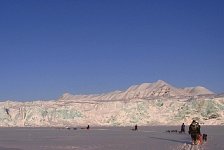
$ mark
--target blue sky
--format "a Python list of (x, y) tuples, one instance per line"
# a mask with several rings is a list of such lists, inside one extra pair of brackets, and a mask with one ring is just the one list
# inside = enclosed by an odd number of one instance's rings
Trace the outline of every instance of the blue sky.
[(0, 2), (0, 100), (20, 100), (55, 99), (66, 92), (77, 94), (102, 93), (117, 90), (125, 89), (134, 84), (139, 84), (145, 82), (154, 82), (160, 79), (165, 81), (177, 87), (184, 87), (200, 85), (204, 86), (217, 93), (224, 92), (224, 11), (224, 2), (221, 0), (210, 1), (212, 0), (173, 0), (169, 1), (165, 0), (115, 0), (111, 1), (107, 0), (25, 0), (18, 1), (9, 0)]

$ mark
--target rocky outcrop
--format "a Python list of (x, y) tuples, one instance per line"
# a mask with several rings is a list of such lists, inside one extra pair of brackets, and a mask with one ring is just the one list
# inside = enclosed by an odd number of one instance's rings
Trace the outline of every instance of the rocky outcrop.
[[(189, 124), (194, 119), (198, 120), (201, 124), (212, 125), (220, 125), (224, 124), (224, 97), (209, 97), (213, 93), (202, 87), (179, 89), (181, 88), (176, 88), (163, 81), (160, 80), (154, 83), (144, 83), (140, 85), (135, 85), (130, 87), (124, 91), (117, 91), (105, 94), (85, 95), (74, 95), (67, 93), (62, 96), (59, 100), (45, 101), (21, 102), (11, 102), (13, 101), (0, 102), (0, 126), (22, 126), (20, 127), (29, 126), (75, 126), (85, 126), (89, 124), (97, 126), (127, 126), (136, 124), (141, 125), (179, 125), (184, 122)], [(197, 96), (199, 95), (205, 95), (203, 96)]]

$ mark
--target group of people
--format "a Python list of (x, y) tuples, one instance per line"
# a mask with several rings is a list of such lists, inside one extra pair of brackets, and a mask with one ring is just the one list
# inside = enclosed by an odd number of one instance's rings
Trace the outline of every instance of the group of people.
[[(203, 140), (204, 141), (207, 141), (207, 134), (203, 134), (203, 137), (201, 134), (200, 128), (201, 128), (199, 124), (199, 123), (194, 120), (193, 120), (189, 127), (189, 131), (187, 132), (191, 135), (192, 143), (192, 144), (196, 145), (197, 144), (201, 144)], [(181, 133), (185, 133), (185, 126), (184, 122), (181, 126), (180, 134)], [(132, 130), (137, 131), (138, 129), (137, 123)], [(90, 128), (89, 124), (86, 128), (88, 131)]]
[[(194, 120), (193, 120), (189, 127), (189, 131), (187, 132), (191, 135), (192, 143), (192, 144), (196, 145), (197, 144), (201, 144), (203, 140), (206, 141), (207, 141), (207, 134), (203, 134), (203, 137), (201, 134), (201, 130), (200, 132), (201, 127), (200, 127), (199, 123)], [(181, 126), (180, 134), (181, 133), (185, 133), (185, 126), (184, 122)], [(137, 131), (138, 129), (137, 123), (132, 130)], [(90, 128), (89, 124), (86, 128), (88, 131)]]
[[(194, 120), (193, 120), (189, 127), (189, 131), (188, 132), (191, 136), (193, 146), (194, 145), (203, 143), (201, 142), (203, 141), (207, 141), (207, 134), (203, 134), (203, 137), (201, 134), (201, 130), (200, 130), (201, 128), (199, 124), (199, 123)], [(181, 126), (181, 131), (179, 132), (184, 133), (185, 133), (185, 127), (184, 122)]]

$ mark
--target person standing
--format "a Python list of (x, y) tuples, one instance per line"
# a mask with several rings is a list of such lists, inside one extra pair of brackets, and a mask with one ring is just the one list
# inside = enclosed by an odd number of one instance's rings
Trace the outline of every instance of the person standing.
[(193, 120), (189, 127), (189, 133), (191, 136), (192, 140), (192, 144), (194, 145), (198, 144), (198, 140), (197, 140), (200, 134), (200, 127), (199, 123), (194, 120)]
[(185, 133), (185, 125), (184, 122), (181, 126), (181, 133)]
[(136, 123), (134, 130), (137, 131), (138, 129), (138, 127)]

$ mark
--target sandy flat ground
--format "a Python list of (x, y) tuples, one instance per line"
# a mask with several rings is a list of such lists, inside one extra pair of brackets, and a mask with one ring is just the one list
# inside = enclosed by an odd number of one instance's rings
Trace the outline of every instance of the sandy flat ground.
[[(153, 126), (154, 127), (139, 127), (139, 131), (132, 131), (130, 127), (91, 127), (90, 130), (86, 130), (78, 128), (75, 130), (71, 129), (71, 130), (59, 128), (0, 128), (0, 150), (224, 150), (224, 126), (202, 126), (202, 132), (208, 134), (208, 141), (202, 145), (198, 146), (192, 146), (190, 136), (186, 133), (187, 134), (171, 133), (167, 133), (166, 130), (179, 130), (180, 127), (174, 126), (161, 126), (157, 127)], [(189, 127), (186, 127), (187, 132)]]

